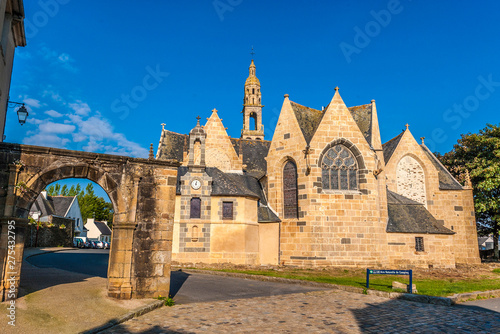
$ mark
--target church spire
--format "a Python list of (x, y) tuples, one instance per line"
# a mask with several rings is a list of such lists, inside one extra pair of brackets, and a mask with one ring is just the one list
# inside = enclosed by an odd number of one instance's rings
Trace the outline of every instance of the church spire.
[(262, 124), (262, 110), (263, 106), (261, 102), (260, 80), (256, 77), (256, 68), (253, 58), (249, 67), (249, 75), (246, 80), (244, 88), (243, 112), (243, 126), (241, 138), (248, 139), (255, 139), (264, 140), (264, 128)]

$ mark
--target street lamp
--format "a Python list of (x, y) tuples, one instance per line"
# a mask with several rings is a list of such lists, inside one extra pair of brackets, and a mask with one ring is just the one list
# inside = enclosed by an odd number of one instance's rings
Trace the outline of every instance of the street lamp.
[(12, 101), (8, 101), (8, 107), (12, 108), (19, 105), (21, 106), (17, 109), (18, 120), (20, 124), (21, 125), (25, 124), (27, 118), (29, 114), (27, 108), (26, 108), (24, 103), (21, 103)]

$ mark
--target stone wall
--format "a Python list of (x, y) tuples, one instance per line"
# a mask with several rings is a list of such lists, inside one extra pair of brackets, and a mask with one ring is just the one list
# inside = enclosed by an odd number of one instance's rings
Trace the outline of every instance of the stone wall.
[[(27, 227), (25, 239), (25, 247), (72, 247), (73, 243), (74, 220), (60, 217), (49, 216), (49, 220), (46, 222), (41, 222), (38, 231), (38, 239), (37, 236), (37, 224), (31, 224)], [(65, 228), (61, 228), (63, 224)]]
[[(311, 141), (308, 156), (303, 152), (308, 146), (286, 95), (267, 159), (268, 165), (268, 197), (270, 204), (279, 214), (282, 220), (280, 246), (281, 251), (280, 262), (285, 265), (318, 266), (334, 265), (339, 266), (380, 266), (387, 263), (386, 226), (387, 208), (385, 195), (379, 196), (380, 182), (373, 173), (377, 166), (376, 154), (370, 147), (337, 91), (323, 117)], [(327, 148), (335, 143), (339, 143), (348, 147), (358, 160), (359, 173), (358, 191), (331, 191), (322, 189), (322, 174), (320, 165), (320, 158)], [(283, 219), (283, 167), (289, 159), (297, 164), (299, 217), (295, 219)]]
[[(417, 267), (420, 268), (455, 268), (454, 249), (453, 243), (454, 239), (453, 235), (429, 234), (416, 234), (388, 233), (387, 241), (389, 262), (392, 267), (399, 269), (409, 269)], [(415, 238), (417, 237), (423, 238), (424, 251), (416, 251)]]

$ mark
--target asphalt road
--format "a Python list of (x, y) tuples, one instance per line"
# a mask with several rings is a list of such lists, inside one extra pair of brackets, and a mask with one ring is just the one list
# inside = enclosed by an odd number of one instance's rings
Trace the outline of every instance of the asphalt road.
[[(184, 304), (194, 302), (202, 302), (270, 296), (321, 290), (326, 289), (290, 284), (267, 282), (237, 278), (200, 274), (190, 274), (174, 270), (171, 274), (171, 293), (177, 304)], [(56, 268), (88, 275), (106, 278), (109, 255), (109, 250), (93, 249), (74, 249), (74, 250), (43, 254), (30, 257), (26, 260), (31, 264), (40, 268)]]

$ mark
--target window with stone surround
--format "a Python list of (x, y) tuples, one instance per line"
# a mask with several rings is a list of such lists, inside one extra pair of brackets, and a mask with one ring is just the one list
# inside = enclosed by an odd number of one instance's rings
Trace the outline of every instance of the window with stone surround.
[(190, 200), (190, 218), (201, 218), (201, 199), (196, 197), (195, 197)]
[(227, 219), (232, 220), (233, 218), (233, 202), (223, 202), (223, 219)]
[(424, 250), (424, 242), (423, 237), (415, 237), (415, 250), (418, 252), (423, 252)]
[(357, 162), (352, 152), (348, 148), (341, 144), (339, 144), (332, 147), (325, 153), (321, 162), (322, 174), (322, 186), (323, 190), (358, 190), (358, 169)]
[(297, 168), (294, 162), (289, 161), (284, 165), (283, 176), (283, 186), (284, 218), (298, 218), (298, 201), (297, 178)]

